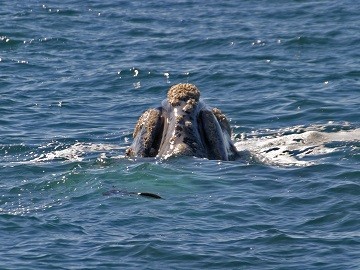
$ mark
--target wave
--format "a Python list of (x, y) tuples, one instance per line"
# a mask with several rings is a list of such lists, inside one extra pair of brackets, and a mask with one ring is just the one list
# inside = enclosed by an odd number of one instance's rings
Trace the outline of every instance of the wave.
[(109, 154), (113, 158), (119, 158), (112, 153), (121, 150), (125, 151), (126, 147), (120, 145), (97, 143), (88, 143), (82, 142), (66, 143), (56, 141), (38, 146), (21, 144), (19, 145), (0, 145), (0, 149), (5, 150), (4, 162), (2, 163), (4, 167), (26, 164), (32, 164), (55, 161), (79, 162), (83, 161), (87, 158), (90, 159), (96, 158), (100, 163), (105, 161)]
[(341, 150), (341, 146), (333, 146), (332, 143), (339, 142), (356, 142), (360, 141), (360, 128), (345, 130), (339, 130), (332, 132), (327, 131), (327, 126), (311, 126), (306, 128), (297, 126), (276, 131), (259, 132), (255, 132), (249, 136), (245, 134), (240, 134), (240, 140), (235, 143), (237, 150), (249, 159), (266, 164), (282, 166), (308, 166), (316, 164), (319, 161), (313, 160), (307, 160), (308, 158), (326, 154)]
[[(240, 161), (244, 161), (247, 163), (259, 163), (272, 166), (308, 166), (319, 164), (324, 157), (328, 157), (330, 153), (340, 153), (346, 149), (356, 150), (358, 147), (354, 142), (360, 142), (360, 128), (355, 128), (345, 125), (313, 125), (308, 127), (298, 126), (284, 128), (276, 130), (259, 130), (248, 133), (236, 134), (234, 137), (235, 145), (241, 156)], [(125, 158), (124, 152), (130, 142), (128, 140), (125, 145), (84, 142), (69, 142), (67, 143), (54, 141), (49, 143), (38, 146), (15, 145), (2, 147), (8, 155), (5, 158), (5, 166), (11, 166), (29, 163), (39, 163), (56, 161), (79, 162), (90, 160), (95, 160), (100, 163), (106, 163), (110, 160)], [(150, 159), (154, 161), (158, 159)]]
[[(83, 161), (84, 155), (88, 153), (101, 152), (121, 149), (124, 148), (117, 145), (105, 144), (82, 143), (78, 142), (64, 149), (52, 151), (48, 153), (41, 154), (41, 155), (31, 160), (35, 162), (44, 161), (60, 160), (79, 161)], [(105, 157), (105, 153), (103, 153), (100, 157)]]

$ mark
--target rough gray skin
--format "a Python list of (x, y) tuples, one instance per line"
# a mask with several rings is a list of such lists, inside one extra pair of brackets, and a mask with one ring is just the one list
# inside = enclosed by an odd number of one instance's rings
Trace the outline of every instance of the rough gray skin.
[(161, 107), (145, 111), (140, 117), (137, 123), (133, 134), (134, 140), (131, 146), (127, 149), (126, 154), (129, 157), (158, 157), (167, 158), (171, 156), (193, 156), (217, 160), (234, 160), (239, 156), (234, 145), (231, 140), (231, 130), (228, 122), (224, 114), (217, 108), (209, 109), (200, 99), (200, 91), (193, 84), (178, 84), (171, 87), (168, 92), (168, 98), (163, 101)]

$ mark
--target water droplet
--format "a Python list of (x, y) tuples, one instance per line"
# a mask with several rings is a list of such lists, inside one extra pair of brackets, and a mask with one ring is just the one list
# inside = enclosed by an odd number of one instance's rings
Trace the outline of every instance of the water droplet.
[(141, 83), (139, 82), (135, 82), (137, 83), (133, 83), (134, 88), (137, 89), (141, 87)]

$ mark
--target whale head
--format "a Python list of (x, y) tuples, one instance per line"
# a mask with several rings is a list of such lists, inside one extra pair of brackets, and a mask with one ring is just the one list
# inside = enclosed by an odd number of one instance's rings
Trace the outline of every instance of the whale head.
[(133, 133), (134, 141), (130, 147), (126, 152), (127, 156), (156, 157), (167, 158), (173, 156), (194, 156), (202, 158), (225, 160), (234, 160), (237, 156), (237, 151), (231, 140), (231, 130), (228, 121), (218, 108), (210, 109), (204, 102), (200, 100), (200, 92), (196, 86), (188, 83), (174, 85), (168, 90), (167, 99), (163, 100), (160, 107), (155, 109), (150, 109), (144, 112), (137, 124)]

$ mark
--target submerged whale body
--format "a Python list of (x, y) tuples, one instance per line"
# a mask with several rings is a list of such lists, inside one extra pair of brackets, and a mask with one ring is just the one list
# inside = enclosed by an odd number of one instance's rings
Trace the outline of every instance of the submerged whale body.
[(148, 109), (140, 117), (135, 127), (133, 134), (134, 140), (132, 144), (126, 151), (127, 157), (156, 157), (167, 158), (173, 156), (193, 156), (201, 158), (206, 158), (214, 160), (234, 160), (239, 155), (231, 139), (231, 130), (227, 119), (218, 108), (210, 108), (202, 101), (200, 101), (200, 92), (196, 86), (191, 84), (186, 83), (172, 86), (169, 90), (166, 99), (162, 101), (161, 107)]

